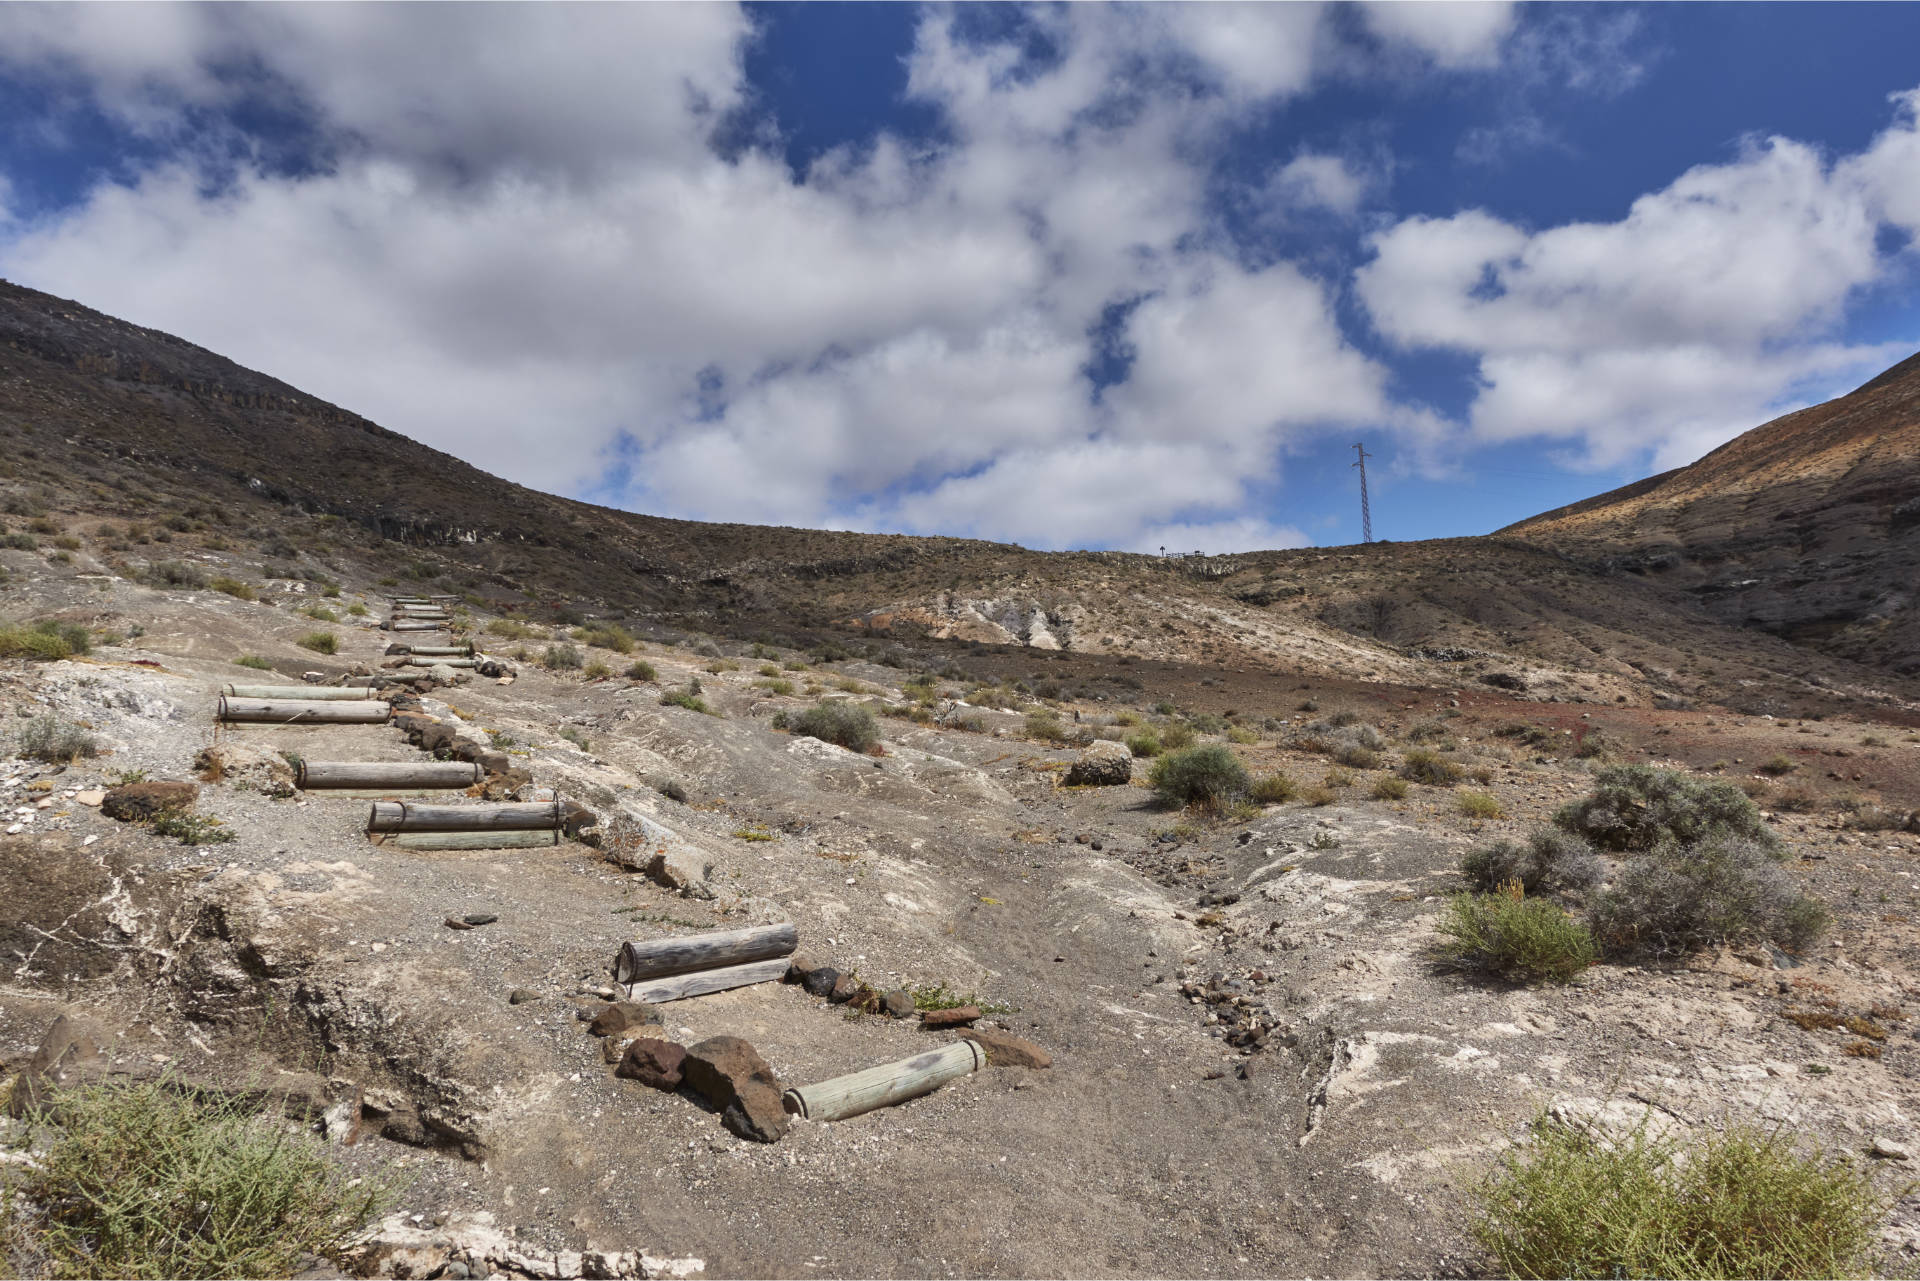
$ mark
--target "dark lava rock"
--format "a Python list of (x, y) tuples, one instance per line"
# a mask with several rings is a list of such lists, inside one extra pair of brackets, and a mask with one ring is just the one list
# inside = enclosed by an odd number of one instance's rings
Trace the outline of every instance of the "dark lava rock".
[(660, 1016), (655, 1008), (643, 1002), (617, 1001), (605, 1008), (590, 1021), (587, 1031), (596, 1036), (609, 1036), (650, 1024), (660, 1023)]
[(123, 822), (145, 822), (166, 813), (191, 808), (197, 799), (198, 786), (188, 782), (153, 781), (129, 784), (113, 788), (103, 798), (101, 809), (107, 816)]
[(651, 1038), (638, 1038), (629, 1043), (616, 1071), (617, 1076), (638, 1081), (655, 1088), (672, 1091), (679, 1088), (683, 1080), (687, 1049), (675, 1043)]
[(771, 1068), (745, 1039), (722, 1035), (703, 1040), (688, 1049), (683, 1065), (684, 1082), (722, 1112), (722, 1124), (735, 1135), (754, 1141), (771, 1144), (783, 1136), (791, 1122), (781, 1103), (782, 1086)]
[(987, 1053), (989, 1067), (1013, 1067), (1043, 1069), (1051, 1067), (1051, 1057), (1044, 1049), (1025, 1039), (997, 1029), (971, 1028), (964, 1033), (965, 1038), (977, 1042)]
[(807, 991), (816, 997), (829, 997), (842, 977), (838, 970), (830, 966), (821, 966), (808, 972), (803, 981)]
[(974, 1005), (966, 1005), (948, 1009), (927, 1011), (922, 1014), (922, 1023), (925, 1028), (936, 1029), (965, 1026), (977, 1021), (981, 1016), (981, 1011)]

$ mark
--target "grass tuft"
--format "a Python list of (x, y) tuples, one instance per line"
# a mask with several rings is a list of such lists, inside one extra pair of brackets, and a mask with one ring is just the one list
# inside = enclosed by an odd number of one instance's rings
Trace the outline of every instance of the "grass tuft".
[(1252, 783), (1244, 767), (1228, 747), (1219, 743), (1173, 752), (1157, 759), (1150, 772), (1148, 781), (1162, 804), (1172, 807), (1196, 806), (1214, 810), (1224, 810), (1249, 794)]
[(844, 702), (831, 702), (817, 705), (792, 714), (787, 718), (787, 726), (794, 734), (814, 738), (858, 752), (869, 752), (880, 743), (880, 730), (873, 714), (867, 707)]
[(184, 1277), (227, 1278), (290, 1276), (308, 1256), (330, 1254), (380, 1210), (387, 1194), (378, 1184), (354, 1188), (318, 1142), (236, 1103), (196, 1098), (162, 1081), (134, 1086), (98, 1086), (62, 1092), (53, 1100), (58, 1132), (38, 1164), (21, 1166), (15, 1187), (30, 1212), (21, 1232), (60, 1276), (151, 1278)]
[(1472, 1232), (1503, 1273), (1515, 1277), (1860, 1277), (1874, 1273), (1877, 1227), (1887, 1207), (1865, 1174), (1840, 1161), (1801, 1154), (1783, 1134), (1739, 1125), (1690, 1137), (1653, 1138), (1642, 1128), (1630, 1136), (1606, 1143), (1543, 1119), (1535, 1124), (1531, 1143), (1508, 1154), (1478, 1191)]
[(83, 758), (98, 756), (98, 743), (86, 729), (50, 711), (31, 720), (19, 736), (19, 755), (25, 758), (60, 764)]
[(338, 639), (333, 633), (316, 631), (299, 638), (297, 645), (320, 654), (331, 655), (337, 653)]
[(1444, 941), (1440, 945), (1441, 958), (1454, 967), (1488, 973), (1516, 982), (1567, 982), (1593, 963), (1598, 954), (1590, 930), (1549, 901), (1527, 898), (1519, 881), (1512, 881), (1489, 895), (1461, 894), (1453, 896), (1437, 928)]

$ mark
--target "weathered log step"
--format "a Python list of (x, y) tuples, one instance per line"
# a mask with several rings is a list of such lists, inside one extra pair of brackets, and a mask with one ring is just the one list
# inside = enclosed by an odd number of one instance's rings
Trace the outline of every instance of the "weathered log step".
[(624, 943), (616, 957), (613, 973), (617, 982), (627, 983), (787, 956), (797, 948), (797, 929), (791, 922), (775, 925)]
[(393, 642), (387, 648), (386, 653), (393, 656), (404, 655), (426, 656), (471, 657), (475, 654), (475, 645), (471, 642), (448, 645), (416, 645), (405, 642)]
[(255, 699), (223, 696), (217, 701), (216, 718), (222, 722), (289, 724), (324, 724), (328, 723), (377, 724), (388, 720), (392, 709), (388, 702), (377, 700), (339, 701), (296, 699)]
[(845, 1119), (929, 1093), (948, 1081), (984, 1068), (987, 1058), (977, 1043), (965, 1039), (915, 1056), (815, 1084), (787, 1089), (782, 1097), (785, 1110), (806, 1120), (823, 1121)]
[(560, 832), (556, 830), (519, 830), (521, 831), (369, 833), (370, 840), (376, 844), (428, 850), (480, 850), (550, 847), (560, 844)]
[(407, 660), (407, 666), (427, 668), (438, 666), (445, 666), (455, 669), (474, 669), (479, 661), (472, 658), (428, 657), (410, 656)]
[(283, 686), (227, 684), (221, 688), (220, 694), (229, 698), (306, 701), (368, 701), (368, 690), (364, 687), (337, 687), (302, 685)]
[(559, 830), (563, 824), (563, 805), (557, 799), (549, 802), (460, 806), (423, 805), (406, 802), (375, 802), (369, 813), (366, 830), (371, 833), (432, 832), (493, 832), (523, 830)]
[(297, 770), (297, 784), (302, 790), (347, 788), (464, 789), (473, 786), (484, 778), (484, 771), (476, 764), (461, 761), (345, 762), (302, 761)]
[(750, 985), (776, 981), (783, 977), (790, 965), (785, 957), (690, 973), (631, 984), (628, 989), (630, 999), (643, 1002), (662, 1003)]
[(443, 622), (420, 620), (394, 619), (384, 625), (391, 631), (425, 632), (430, 631), (442, 631), (449, 630)]

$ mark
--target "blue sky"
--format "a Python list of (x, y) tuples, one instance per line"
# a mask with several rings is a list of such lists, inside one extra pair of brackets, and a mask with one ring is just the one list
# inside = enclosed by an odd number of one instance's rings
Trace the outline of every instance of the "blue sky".
[(1521, 6), (1465, 3), (1252, 6), (564, 5), (0, 6), (0, 276), (185, 336), (514, 480), (616, 506), (699, 519), (974, 535), (1038, 546), (1231, 549), (1354, 541), (1360, 535), (1352, 443), (1366, 441), (1377, 537), (1470, 535), (1681, 463), (1779, 413), (1845, 390), (1920, 347), (1920, 5)]

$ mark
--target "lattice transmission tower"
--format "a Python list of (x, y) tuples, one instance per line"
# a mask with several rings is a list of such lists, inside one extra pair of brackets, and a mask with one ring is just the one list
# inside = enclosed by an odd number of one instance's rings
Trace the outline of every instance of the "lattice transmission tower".
[(1369, 543), (1373, 542), (1371, 531), (1370, 509), (1365, 467), (1365, 460), (1371, 456), (1364, 448), (1362, 444), (1356, 443), (1354, 447), (1357, 455), (1357, 460), (1352, 466), (1359, 469), (1361, 507), (1363, 526), (1363, 541)]

